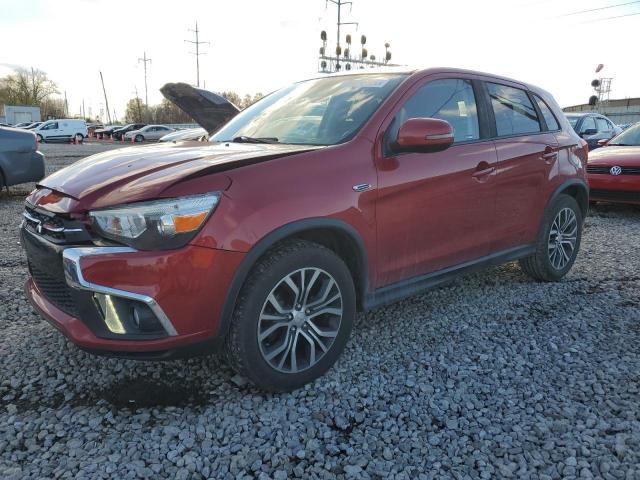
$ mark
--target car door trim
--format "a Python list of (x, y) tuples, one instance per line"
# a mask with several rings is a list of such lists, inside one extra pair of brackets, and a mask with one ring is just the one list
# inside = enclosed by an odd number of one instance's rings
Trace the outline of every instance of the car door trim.
[(483, 270), (488, 266), (497, 265), (527, 257), (535, 253), (535, 245), (524, 245), (498, 252), (473, 260), (423, 275), (404, 280), (388, 285), (366, 294), (363, 305), (365, 311), (395, 302), (424, 291), (432, 289), (461, 275)]

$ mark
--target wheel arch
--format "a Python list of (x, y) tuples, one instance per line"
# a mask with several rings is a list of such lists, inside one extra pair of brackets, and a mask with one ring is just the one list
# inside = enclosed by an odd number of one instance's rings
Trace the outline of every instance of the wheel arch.
[(356, 290), (356, 299), (358, 310), (362, 309), (368, 286), (368, 258), (366, 248), (361, 236), (352, 226), (340, 220), (324, 218), (312, 218), (293, 222), (285, 225), (271, 232), (255, 243), (242, 261), (236, 272), (226, 295), (221, 314), (217, 337), (226, 337), (238, 296), (250, 273), (256, 263), (274, 246), (286, 240), (296, 238), (318, 243), (333, 251), (344, 261), (351, 273)]
[(589, 187), (583, 180), (577, 179), (571, 179), (562, 183), (554, 192), (547, 203), (547, 209), (560, 194), (567, 194), (573, 197), (577, 202), (580, 207), (583, 218), (585, 218), (588, 212), (589, 196)]

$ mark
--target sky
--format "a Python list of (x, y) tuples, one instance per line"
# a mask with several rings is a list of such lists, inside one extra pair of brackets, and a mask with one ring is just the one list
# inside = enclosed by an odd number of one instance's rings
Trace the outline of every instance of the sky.
[[(335, 39), (336, 6), (327, 0), (185, 0), (175, 1), (143, 0), (0, 0), (0, 77), (17, 66), (38, 68), (46, 72), (68, 96), (70, 114), (79, 113), (84, 99), (86, 113), (98, 114), (106, 109), (98, 72), (103, 72), (111, 112), (123, 117), (127, 100), (138, 94), (144, 100), (144, 68), (138, 60), (145, 52), (152, 61), (148, 65), (148, 95), (150, 105), (163, 99), (158, 89), (167, 82), (196, 83), (196, 64), (193, 45), (183, 40), (193, 40), (196, 20), (201, 31), (200, 40), (210, 42), (201, 46), (200, 67), (201, 86), (216, 92), (233, 90), (240, 94), (267, 93), (291, 82), (317, 75), (320, 32), (326, 30), (331, 41)], [(589, 82), (598, 76), (613, 77), (611, 98), (640, 97), (640, 65), (634, 52), (640, 27), (640, 1), (618, 0), (465, 0), (429, 1), (425, 0), (356, 0), (342, 7), (342, 21), (359, 23), (342, 27), (342, 37), (350, 32), (355, 42), (365, 33), (369, 52), (382, 58), (385, 42), (391, 43), (392, 61), (402, 65), (468, 68), (503, 75), (540, 86), (551, 92), (562, 106), (585, 103), (593, 92)], [(599, 63), (606, 65), (599, 75), (594, 72)]]

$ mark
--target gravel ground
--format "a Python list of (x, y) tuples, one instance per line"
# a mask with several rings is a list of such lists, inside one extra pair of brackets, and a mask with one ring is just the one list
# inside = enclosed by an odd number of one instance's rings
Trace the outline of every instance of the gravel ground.
[[(17, 240), (23, 197), (20, 188), (0, 197), (0, 451), (0, 479), (36, 478), (336, 478), (577, 478), (640, 479), (640, 209), (598, 206), (586, 221), (582, 250), (572, 271), (561, 284), (537, 284), (523, 275), (515, 263), (457, 280), (445, 287), (359, 316), (352, 339), (338, 364), (320, 381), (292, 394), (267, 395), (243, 383), (216, 357), (153, 364), (95, 357), (78, 350), (34, 313), (21, 290), (28, 271)], [(50, 146), (50, 168), (56, 168), (76, 158), (59, 156), (73, 147)]]

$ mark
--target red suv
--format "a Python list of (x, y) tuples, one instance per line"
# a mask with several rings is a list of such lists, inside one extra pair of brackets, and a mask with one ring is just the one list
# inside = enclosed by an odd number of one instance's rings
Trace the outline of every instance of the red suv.
[(27, 199), (21, 234), (31, 274), (25, 289), (35, 308), (77, 345), (92, 352), (147, 359), (165, 359), (223, 347), (233, 368), (262, 388), (289, 391), (317, 378), (335, 362), (349, 338), (356, 312), (392, 302), (437, 285), (459, 274), (517, 259), (524, 271), (539, 281), (558, 281), (570, 270), (579, 249), (582, 223), (589, 203), (585, 173), (588, 145), (572, 129), (551, 95), (541, 89), (509, 79), (475, 72), (443, 68), (423, 70), (354, 72), (297, 82), (273, 93), (241, 112), (217, 95), (181, 84), (167, 84), (162, 91), (211, 132), (226, 121), (207, 142), (182, 142), (110, 151), (89, 157), (47, 177)]

